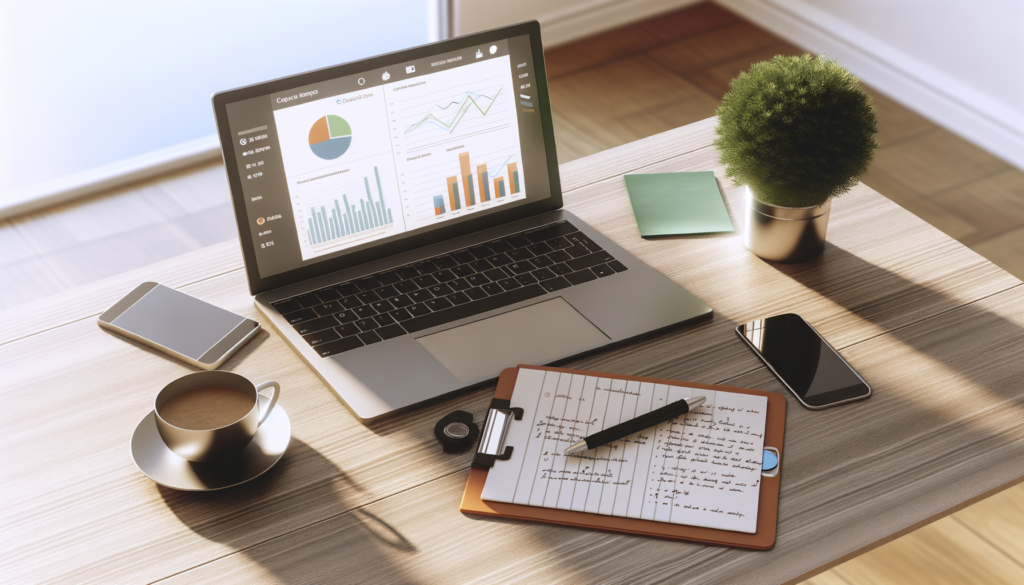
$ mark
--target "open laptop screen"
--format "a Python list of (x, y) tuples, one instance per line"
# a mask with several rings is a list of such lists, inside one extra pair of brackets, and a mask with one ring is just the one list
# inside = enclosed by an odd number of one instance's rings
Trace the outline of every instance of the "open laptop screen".
[[(530, 34), (466, 46), (294, 87), (272, 87), (275, 91), (224, 105), (234, 156), (226, 152), (226, 164), (236, 166), (246, 221), (259, 278), (265, 278), (547, 198), (552, 197), (538, 89)], [(237, 192), (235, 199), (241, 237), (245, 237)]]

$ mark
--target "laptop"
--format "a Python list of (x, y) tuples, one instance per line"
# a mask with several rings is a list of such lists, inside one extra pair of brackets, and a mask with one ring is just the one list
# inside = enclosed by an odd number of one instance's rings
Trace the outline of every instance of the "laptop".
[(214, 94), (212, 99), (251, 293), (258, 311), (361, 421), (371, 421), (459, 391), (493, 382), (504, 367), (553, 364), (712, 314), (708, 306), (563, 208), (539, 23), (528, 22)]

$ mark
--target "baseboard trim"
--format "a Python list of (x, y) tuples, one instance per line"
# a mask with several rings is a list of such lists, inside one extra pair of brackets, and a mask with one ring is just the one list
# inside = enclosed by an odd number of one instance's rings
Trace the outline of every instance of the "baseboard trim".
[(9, 218), (132, 183), (221, 158), (220, 142), (215, 134), (205, 137), (55, 180), (35, 185), (28, 189), (17, 191), (0, 202), (0, 220)]
[(545, 48), (550, 48), (615, 28), (698, 3), (705, 0), (598, 0), (584, 4), (539, 16)]
[(787, 0), (784, 4), (776, 0), (715, 0), (718, 4), (809, 51), (837, 59), (867, 83), (908, 107), (1019, 168), (1024, 169), (1024, 115), (1005, 104), (971, 88), (905, 52), (885, 44), (864, 31), (849, 26), (803, 0)]

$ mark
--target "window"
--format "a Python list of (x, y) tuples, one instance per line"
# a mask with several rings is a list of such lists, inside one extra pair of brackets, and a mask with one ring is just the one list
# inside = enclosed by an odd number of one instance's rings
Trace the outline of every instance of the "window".
[(128, 172), (157, 173), (186, 161), (220, 157), (210, 99), (214, 92), (438, 40), (444, 33), (444, 2), (437, 0), (406, 0), (282, 2), (225, 0), (206, 2), (189, 0), (167, 3), (98, 0), (94, 2), (13, 2), (0, 4), (0, 107), (0, 215), (13, 213), (89, 190), (82, 186)]

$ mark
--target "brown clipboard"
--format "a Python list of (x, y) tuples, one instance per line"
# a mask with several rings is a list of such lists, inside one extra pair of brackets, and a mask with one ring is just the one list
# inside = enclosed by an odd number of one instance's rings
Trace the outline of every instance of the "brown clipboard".
[(752, 534), (645, 520), (607, 516), (583, 512), (552, 509), (482, 500), (481, 495), (489, 470), (475, 467), (471, 470), (460, 508), (463, 513), (484, 515), (535, 521), (633, 534), (691, 541), (706, 544), (760, 550), (769, 550), (775, 545), (786, 407), (787, 403), (785, 397), (777, 393), (741, 388), (557, 368), (520, 365), (516, 368), (507, 368), (501, 373), (494, 398), (506, 400), (511, 398), (520, 368), (586, 375), (619, 380), (644, 382), (764, 396), (768, 403), (764, 447), (773, 447), (779, 454), (779, 471), (772, 477), (762, 475), (759, 498), (756, 532)]

